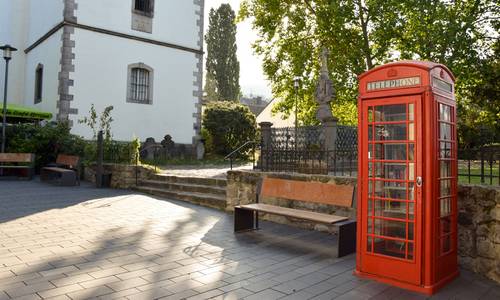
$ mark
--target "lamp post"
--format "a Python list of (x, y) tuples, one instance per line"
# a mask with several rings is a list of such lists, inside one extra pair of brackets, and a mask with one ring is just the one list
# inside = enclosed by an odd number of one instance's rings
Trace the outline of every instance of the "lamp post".
[(300, 83), (300, 77), (294, 77), (294, 81), (295, 99), (295, 151), (297, 150), (298, 138), (298, 91)]
[(7, 93), (8, 81), (9, 61), (11, 60), (12, 56), (12, 52), (17, 51), (17, 49), (7, 44), (7, 45), (2, 46), (1, 45), (0, 50), (3, 50), (3, 58), (6, 60), (5, 75), (4, 90), (3, 109), (2, 135), (1, 153), (5, 153), (6, 135), (6, 125), (7, 103)]

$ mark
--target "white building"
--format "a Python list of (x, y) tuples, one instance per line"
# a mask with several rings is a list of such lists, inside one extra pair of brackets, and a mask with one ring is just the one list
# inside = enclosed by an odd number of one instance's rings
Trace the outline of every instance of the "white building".
[[(91, 138), (91, 130), (77, 121), (89, 113), (92, 103), (99, 114), (107, 106), (114, 105), (112, 129), (114, 138), (118, 140), (131, 140), (134, 135), (143, 140), (149, 136), (159, 141), (168, 133), (176, 143), (192, 143), (199, 132), (202, 89), (203, 39), (203, 22), (204, 0), (13, 0), (0, 0), (0, 44), (9, 44), (19, 49), (14, 55), (10, 65), (8, 101), (52, 112), (56, 120), (70, 120), (73, 133)], [(0, 85), (3, 92), (4, 63), (0, 62)]]

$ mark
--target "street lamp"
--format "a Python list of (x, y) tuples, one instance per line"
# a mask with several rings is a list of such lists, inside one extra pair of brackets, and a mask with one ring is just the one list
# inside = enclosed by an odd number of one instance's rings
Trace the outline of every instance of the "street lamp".
[(298, 138), (298, 91), (300, 83), (300, 77), (296, 76), (293, 80), (294, 80), (295, 99), (295, 150), (297, 150)]
[(12, 56), (12, 52), (18, 51), (17, 50), (17, 49), (7, 44), (7, 45), (2, 46), (1, 45), (0, 50), (3, 50), (3, 58), (6, 60), (5, 75), (4, 90), (3, 109), (2, 135), (1, 153), (5, 153), (6, 135), (6, 125), (7, 103), (7, 95), (8, 79), (9, 61), (11, 60)]

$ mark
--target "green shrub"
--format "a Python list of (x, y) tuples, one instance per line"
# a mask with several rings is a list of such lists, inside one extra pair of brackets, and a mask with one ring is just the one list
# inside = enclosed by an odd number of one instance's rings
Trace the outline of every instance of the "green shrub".
[(34, 153), (36, 156), (36, 165), (37, 169), (56, 160), (58, 154), (65, 154), (83, 156), (85, 152), (86, 142), (80, 137), (70, 133), (70, 128), (67, 123), (62, 123), (54, 124), (50, 123), (44, 126), (29, 124), (22, 124), (7, 128), (7, 136), (6, 151), (16, 153)]
[(221, 101), (208, 104), (204, 111), (203, 120), (203, 126), (206, 130), (209, 136), (209, 147), (212, 147), (215, 154), (226, 155), (233, 151), (246, 142), (251, 140), (255, 140), (257, 131), (255, 117), (248, 108), (247, 106), (232, 102)]

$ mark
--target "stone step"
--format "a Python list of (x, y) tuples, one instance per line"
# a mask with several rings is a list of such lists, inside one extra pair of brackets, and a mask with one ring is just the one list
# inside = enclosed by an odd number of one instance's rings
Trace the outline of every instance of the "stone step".
[(145, 186), (140, 186), (133, 188), (136, 190), (145, 193), (172, 199), (190, 202), (191, 203), (214, 208), (218, 209), (225, 210), (226, 206), (226, 199), (225, 195), (210, 195), (202, 193), (189, 192), (173, 191), (168, 190), (160, 188), (149, 187)]
[(223, 187), (223, 188), (227, 186), (227, 179), (214, 178), (192, 177), (175, 176), (169, 175), (157, 174), (153, 176), (152, 180), (157, 181), (161, 181), (171, 183), (182, 183), (198, 185), (212, 186)]
[(143, 180), (139, 182), (139, 186), (144, 187), (150, 187), (163, 189), (175, 192), (177, 191), (184, 192), (189, 192), (226, 196), (226, 188), (218, 186), (210, 185), (205, 185), (186, 183), (175, 183), (167, 182), (159, 180)]

